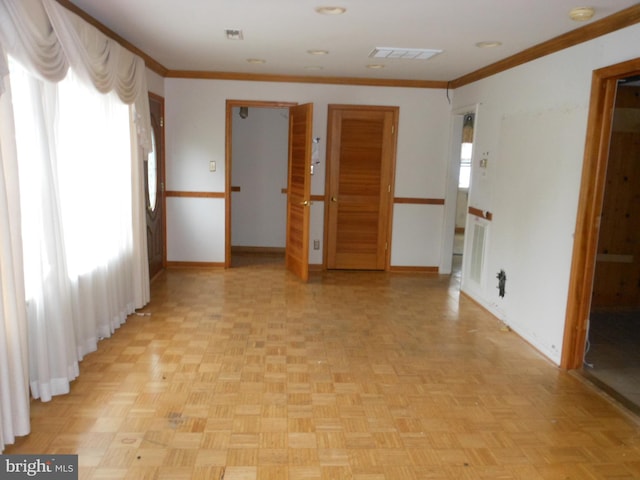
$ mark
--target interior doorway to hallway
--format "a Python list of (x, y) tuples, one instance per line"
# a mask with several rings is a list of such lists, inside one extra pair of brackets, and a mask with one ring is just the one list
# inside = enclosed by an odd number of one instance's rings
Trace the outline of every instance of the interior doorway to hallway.
[(227, 189), (230, 193), (227, 202), (227, 243), (230, 247), (228, 254), (231, 267), (260, 263), (284, 263), (284, 256), (286, 240), (286, 219), (289, 118), (289, 104), (277, 102), (233, 101), (227, 105), (228, 151), (227, 177), (230, 184)]
[(637, 347), (640, 342), (640, 217), (640, 79), (640, 75), (618, 80), (609, 144), (606, 178), (599, 233), (588, 329), (587, 345), (583, 370), (586, 375), (633, 410), (640, 412), (640, 351)]
[(464, 250), (465, 232), (469, 199), (469, 191), (471, 179), (473, 148), (473, 141), (475, 116), (472, 112), (464, 115), (461, 135), (460, 158), (460, 165), (458, 177), (458, 187), (456, 201), (455, 230), (454, 237), (453, 250), (452, 273), (460, 275), (462, 264), (462, 258)]
[[(599, 268), (614, 264), (625, 264), (624, 269), (640, 261), (638, 249), (638, 205), (627, 202), (612, 202), (617, 205), (612, 211), (623, 210), (622, 230), (625, 224), (632, 227), (629, 233), (635, 246), (634, 253), (625, 253), (627, 245), (618, 243), (613, 237), (609, 238), (600, 234), (602, 218), (610, 210), (606, 206), (609, 175), (620, 175), (616, 162), (624, 169), (631, 167), (638, 176), (637, 153), (635, 159), (610, 162), (612, 150), (624, 152), (626, 148), (620, 149), (620, 142), (624, 144), (626, 135), (616, 135), (621, 118), (616, 111), (616, 101), (619, 97), (619, 85), (631, 77), (640, 76), (640, 58), (594, 70), (586, 138), (585, 151), (575, 233), (561, 364), (562, 368), (579, 370), (591, 378), (597, 360), (602, 366), (602, 360), (593, 356), (594, 341), (604, 341), (604, 336), (609, 337), (610, 350), (619, 354), (622, 342), (616, 341), (613, 327), (615, 322), (604, 322), (604, 335), (597, 334), (597, 324), (590, 325), (598, 311), (607, 303), (611, 293), (617, 298), (613, 303), (617, 305), (626, 305), (626, 288), (633, 287), (635, 292), (629, 291), (632, 309), (639, 305), (640, 276), (637, 267), (634, 274), (615, 272), (605, 283), (613, 281), (613, 289), (601, 284), (599, 270), (604, 273), (612, 268)], [(629, 361), (620, 365), (630, 373), (634, 367), (633, 382), (636, 386), (640, 369)], [(626, 185), (624, 191), (635, 191), (627, 188), (636, 181), (623, 172), (622, 180)], [(619, 394), (618, 398), (637, 411), (636, 405), (627, 396)], [(616, 396), (618, 392), (601, 381), (595, 383)], [(637, 318), (633, 321), (624, 320), (625, 327), (637, 322)], [(638, 112), (629, 111), (621, 116), (633, 116)], [(633, 334), (623, 333), (625, 343)], [(613, 271), (620, 270), (621, 265), (613, 265)], [(637, 341), (632, 347), (637, 352)], [(617, 250), (623, 246), (625, 251)]]

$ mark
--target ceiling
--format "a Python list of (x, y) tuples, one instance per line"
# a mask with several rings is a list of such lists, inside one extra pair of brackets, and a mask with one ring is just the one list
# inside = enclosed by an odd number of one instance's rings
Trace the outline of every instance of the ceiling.
[[(75, 5), (169, 70), (237, 73), (245, 74), (439, 81), (453, 80), (565, 33), (604, 18), (638, 3), (633, 0), (589, 0), (588, 5), (595, 8), (595, 15), (589, 22), (574, 22), (567, 14), (573, 7), (584, 6), (573, 0), (363, 0), (275, 0), (69, 0)], [(443, 51), (429, 60), (368, 57), (375, 47), (438, 49)], [(319, 6), (339, 6), (347, 9), (342, 15), (325, 15), (315, 12)], [(225, 34), (226, 29), (242, 30), (243, 40), (228, 40)], [(498, 40), (502, 45), (492, 48), (478, 48), (476, 43)], [(326, 55), (312, 55), (309, 50), (326, 50)], [(247, 59), (260, 59), (265, 63), (249, 63)], [(375, 69), (366, 67), (373, 64), (383, 66)]]

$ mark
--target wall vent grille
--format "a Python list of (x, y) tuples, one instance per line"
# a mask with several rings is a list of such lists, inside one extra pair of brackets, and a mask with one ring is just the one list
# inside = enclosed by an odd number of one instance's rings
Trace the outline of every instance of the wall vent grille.
[(486, 229), (484, 225), (478, 224), (474, 224), (471, 253), (470, 268), (470, 278), (479, 285), (482, 281), (483, 262), (484, 258), (485, 231)]
[(427, 60), (440, 53), (442, 53), (442, 50), (432, 49), (404, 48), (382, 47), (376, 47), (369, 55), (369, 57), (374, 58), (402, 59), (421, 60)]

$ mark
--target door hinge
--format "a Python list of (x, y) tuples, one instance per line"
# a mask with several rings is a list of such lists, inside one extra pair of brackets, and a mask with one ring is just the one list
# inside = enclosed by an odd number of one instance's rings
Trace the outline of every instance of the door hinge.
[(162, 128), (164, 127), (164, 117), (161, 116), (159, 121), (161, 129)]
[(385, 251), (389, 250), (388, 249), (388, 242), (385, 242)]
[(388, 188), (388, 193), (391, 193), (391, 186), (389, 183)]
[(393, 124), (391, 127), (391, 132), (393, 136), (395, 133), (395, 127)]

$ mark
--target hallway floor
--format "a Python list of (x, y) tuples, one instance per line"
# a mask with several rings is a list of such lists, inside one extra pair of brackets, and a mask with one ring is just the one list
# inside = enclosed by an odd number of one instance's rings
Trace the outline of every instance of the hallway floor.
[(309, 284), (301, 284), (278, 262), (248, 263), (229, 270), (174, 269), (164, 273), (152, 284), (152, 302), (144, 311), (149, 316), (134, 316), (81, 362), (81, 375), (72, 385), (71, 394), (32, 404), (32, 433), (4, 453), (78, 453), (81, 479), (337, 480), (500, 479), (640, 479), (640, 422), (578, 377), (558, 369), (514, 333), (501, 331), (501, 323), (458, 291), (458, 276), (369, 272), (313, 272)]
[(632, 410), (640, 414), (640, 311), (636, 310), (593, 312), (590, 317), (589, 338), (589, 346), (586, 354), (584, 371), (587, 376), (595, 381)]

